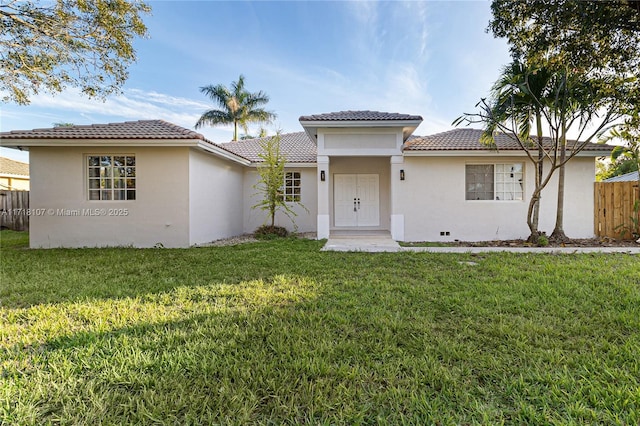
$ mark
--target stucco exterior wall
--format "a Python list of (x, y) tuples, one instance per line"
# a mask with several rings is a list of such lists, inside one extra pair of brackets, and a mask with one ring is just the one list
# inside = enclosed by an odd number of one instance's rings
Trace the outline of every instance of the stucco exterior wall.
[(376, 128), (365, 127), (361, 128), (330, 128), (318, 129), (317, 150), (317, 155), (338, 156), (354, 156), (358, 157), (367, 156), (388, 156), (401, 154), (401, 149), (403, 141), (402, 136), (402, 128), (390, 128), (380, 127)]
[(30, 191), (30, 182), (28, 178), (15, 177), (11, 176), (0, 176), (0, 189), (5, 190), (26, 191)]
[[(187, 247), (189, 243), (189, 149), (177, 147), (103, 147), (30, 147), (31, 181), (30, 207), (45, 213), (30, 216), (30, 246), (34, 248), (120, 246), (152, 247), (157, 244), (167, 247)], [(126, 201), (89, 201), (87, 194), (87, 176), (86, 155), (99, 155), (128, 154), (136, 156), (136, 200)], [(102, 211), (93, 215), (88, 212)]]
[(369, 229), (390, 230), (390, 157), (330, 157), (329, 164), (329, 197), (330, 225), (332, 230), (339, 229), (335, 225), (334, 192), (334, 174), (379, 174), (379, 209), (380, 225), (377, 227), (367, 227), (361, 229)]
[[(534, 187), (534, 170), (532, 165), (525, 157), (494, 157), (405, 157), (404, 164), (406, 179), (399, 187), (400, 210), (405, 214), (405, 241), (451, 241), (455, 240), (472, 241), (513, 239), (529, 237), (529, 230), (526, 224), (528, 202)], [(524, 162), (525, 172), (525, 186), (524, 201), (465, 201), (465, 164)], [(566, 234), (572, 238), (588, 238), (594, 236), (593, 221), (593, 185), (595, 174), (595, 161), (593, 157), (577, 157), (568, 162), (565, 186), (565, 215), (564, 226)], [(555, 224), (557, 192), (557, 174), (543, 192), (540, 219), (540, 229), (550, 234)], [(441, 236), (440, 232), (449, 232), (449, 235)]]
[(192, 149), (189, 154), (189, 240), (191, 245), (205, 243), (220, 239), (243, 234), (243, 167), (230, 161), (224, 160), (198, 150)]
[[(285, 171), (297, 171), (301, 173), (301, 202), (304, 207), (296, 204), (292, 204), (292, 208), (297, 215), (294, 219), (297, 226), (297, 232), (316, 232), (317, 201), (318, 197), (317, 174), (316, 167), (287, 167)], [(261, 196), (259, 195), (254, 187), (258, 181), (259, 176), (255, 167), (245, 169), (243, 189), (244, 209), (244, 233), (252, 233), (259, 227), (268, 221), (268, 212), (258, 208), (254, 209), (251, 208), (259, 202)], [(277, 213), (275, 222), (277, 226), (282, 226), (286, 228), (290, 231), (294, 231), (294, 224), (284, 213)]]

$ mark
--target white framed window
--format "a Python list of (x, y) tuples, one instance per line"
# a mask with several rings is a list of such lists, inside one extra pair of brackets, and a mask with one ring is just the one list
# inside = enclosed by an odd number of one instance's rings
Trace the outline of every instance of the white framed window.
[(88, 199), (92, 201), (123, 200), (136, 200), (136, 160), (134, 155), (87, 155)]
[(466, 185), (465, 200), (471, 200), (522, 201), (524, 198), (524, 163), (498, 163), (496, 164), (468, 164), (465, 171)]
[(287, 202), (301, 202), (301, 173), (298, 171), (293, 171), (291, 172), (285, 172), (285, 179), (283, 189), (284, 200)]

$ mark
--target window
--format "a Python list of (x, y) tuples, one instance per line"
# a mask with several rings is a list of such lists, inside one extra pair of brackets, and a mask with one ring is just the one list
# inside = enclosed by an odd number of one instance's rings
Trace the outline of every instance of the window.
[(513, 164), (493, 164), (471, 165), (466, 165), (466, 200), (523, 200), (524, 195), (523, 184), (523, 163), (515, 163)]
[(136, 167), (135, 156), (129, 155), (106, 155), (96, 156), (92, 155), (87, 157), (88, 171), (88, 200), (136, 200)]
[(283, 189), (284, 197), (285, 202), (301, 202), (301, 172), (285, 172), (285, 180)]
[(494, 165), (466, 165), (466, 200), (494, 200)]

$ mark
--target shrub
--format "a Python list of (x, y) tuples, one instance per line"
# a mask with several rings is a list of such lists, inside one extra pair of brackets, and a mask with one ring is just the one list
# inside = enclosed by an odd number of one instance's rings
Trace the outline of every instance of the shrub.
[(289, 234), (288, 230), (285, 227), (266, 225), (262, 225), (254, 231), (254, 236), (259, 239), (268, 239), (283, 238), (288, 236)]
[(539, 235), (537, 241), (537, 245), (540, 247), (545, 247), (549, 245), (549, 240), (547, 236), (545, 235)]

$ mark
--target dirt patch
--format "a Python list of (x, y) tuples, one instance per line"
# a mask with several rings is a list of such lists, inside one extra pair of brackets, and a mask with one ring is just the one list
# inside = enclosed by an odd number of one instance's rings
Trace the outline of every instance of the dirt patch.
[[(198, 245), (198, 247), (216, 247), (231, 246), (246, 243), (257, 242), (261, 240), (256, 239), (253, 234), (245, 234), (239, 236), (223, 239), (217, 240), (209, 243), (203, 244)], [(291, 235), (299, 238), (314, 239), (316, 238), (316, 233), (315, 232), (311, 233), (301, 233), (291, 234)]]

